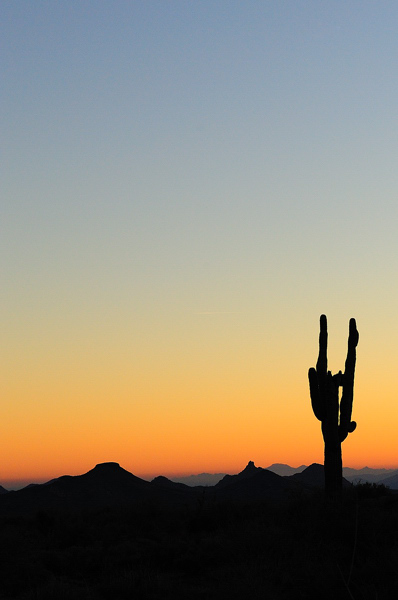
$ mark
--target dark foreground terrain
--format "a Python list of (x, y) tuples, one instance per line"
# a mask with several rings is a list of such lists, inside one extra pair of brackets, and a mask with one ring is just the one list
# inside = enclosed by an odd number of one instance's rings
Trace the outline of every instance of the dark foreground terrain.
[(0, 598), (25, 600), (180, 599), (235, 599), (290, 600), (298, 598), (374, 600), (396, 599), (398, 590), (398, 497), (384, 488), (368, 484), (345, 490), (342, 503), (337, 506), (326, 506), (321, 490), (305, 493), (292, 489), (285, 499), (238, 501), (199, 493), (193, 502), (172, 504), (145, 499), (132, 505), (85, 507), (77, 509), (63, 508), (35, 509), (28, 514), (3, 514), (0, 518)]

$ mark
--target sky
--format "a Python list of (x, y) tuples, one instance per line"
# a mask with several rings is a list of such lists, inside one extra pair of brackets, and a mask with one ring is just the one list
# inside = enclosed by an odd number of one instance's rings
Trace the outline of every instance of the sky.
[(349, 319), (355, 316), (360, 335), (352, 416), (359, 425), (343, 444), (344, 466), (398, 467), (397, 443), (398, 283), (397, 273), (398, 175), (398, 3), (361, 0), (256, 1), (215, 0), (87, 1), (7, 0), (0, 5), (1, 151), (0, 193), (1, 355), (0, 484), (44, 480), (64, 474), (81, 474), (101, 462), (114, 461), (140, 477), (206, 472), (238, 472), (251, 460), (263, 468), (277, 461), (295, 466), (323, 461), (323, 439), (309, 400), (307, 372), (317, 359), (320, 313), (328, 316), (330, 370), (344, 369)]

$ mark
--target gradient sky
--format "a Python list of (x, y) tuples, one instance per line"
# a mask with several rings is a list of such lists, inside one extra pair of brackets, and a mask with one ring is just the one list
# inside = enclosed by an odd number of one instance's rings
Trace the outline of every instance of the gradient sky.
[(323, 438), (310, 406), (307, 371), (317, 361), (319, 314), (326, 313), (329, 325), (329, 367), (334, 371), (344, 368), (349, 318), (355, 316), (360, 334), (353, 412), (358, 428), (343, 444), (344, 465), (398, 467), (397, 432), (398, 296), (397, 262), (398, 240), (398, 7), (397, 2), (331, 1), (81, 1), (20, 0), (0, 3), (1, 118), (1, 177), (0, 248), (2, 333), (1, 370), (0, 483), (82, 473), (109, 459), (140, 476), (239, 471), (252, 459), (259, 467), (282, 461), (294, 466), (323, 461)]

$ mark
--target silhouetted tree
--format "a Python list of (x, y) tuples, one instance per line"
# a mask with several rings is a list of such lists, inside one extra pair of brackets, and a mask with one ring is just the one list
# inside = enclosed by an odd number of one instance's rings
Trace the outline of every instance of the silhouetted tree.
[[(356, 348), (359, 338), (355, 319), (350, 319), (349, 326), (348, 349), (344, 374), (340, 371), (333, 376), (327, 369), (327, 320), (325, 315), (320, 316), (319, 354), (316, 368), (310, 368), (308, 373), (312, 408), (317, 419), (321, 421), (321, 425), (325, 448), (324, 455), (325, 490), (327, 495), (332, 498), (337, 496), (341, 493), (342, 485), (342, 457), (341, 444), (356, 427), (356, 422), (351, 420), (354, 379), (356, 359)], [(342, 396), (339, 404), (339, 387), (343, 388)]]

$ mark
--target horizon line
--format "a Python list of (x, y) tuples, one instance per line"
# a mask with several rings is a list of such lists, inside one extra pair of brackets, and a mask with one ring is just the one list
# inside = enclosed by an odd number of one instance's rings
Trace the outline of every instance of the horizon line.
[[(63, 473), (59, 475), (42, 476), (38, 476), (31, 479), (26, 477), (0, 480), (0, 486), (9, 491), (16, 491), (32, 484), (36, 484), (40, 485), (66, 475), (73, 476), (77, 476), (82, 475), (90, 471), (99, 464), (105, 464), (109, 462), (115, 463), (116, 461), (105, 461), (97, 463), (86, 471), (72, 475), (69, 473)], [(162, 476), (166, 477), (170, 479), (194, 477), (202, 475), (232, 475), (237, 474), (242, 471), (235, 473), (229, 473), (223, 470), (214, 472), (203, 471), (192, 473), (193, 472), (174, 473), (166, 472), (166, 474), (160, 473), (143, 473), (138, 472), (139, 474), (129, 471), (120, 465), (120, 463), (116, 463), (122, 468), (139, 478), (150, 481), (157, 477)], [(371, 466), (367, 465), (360, 467), (343, 466), (343, 469), (348, 468), (356, 470), (361, 470), (366, 468), (376, 470), (384, 469), (390, 471), (398, 470), (398, 465), (394, 466)], [(272, 463), (266, 467), (261, 467), (268, 470), (270, 466), (281, 465), (296, 469), (302, 466), (307, 468), (313, 464), (324, 464), (314, 462), (308, 465), (303, 463), (295, 467), (285, 463)], [(18, 487), (8, 488), (9, 485)], [(253, 461), (248, 461), (245, 466), (249, 463)]]

